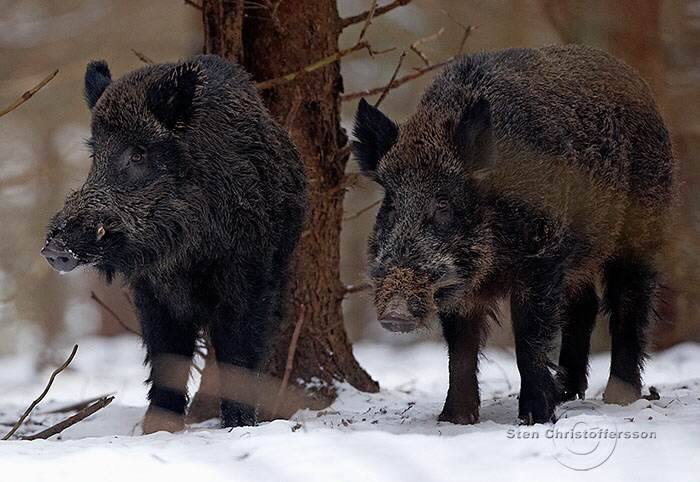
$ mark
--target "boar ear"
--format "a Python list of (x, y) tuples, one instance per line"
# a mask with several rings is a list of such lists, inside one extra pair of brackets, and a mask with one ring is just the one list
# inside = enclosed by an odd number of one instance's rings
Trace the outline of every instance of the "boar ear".
[(370, 176), (375, 172), (379, 161), (397, 141), (399, 132), (398, 126), (380, 111), (361, 98), (356, 115), (352, 134), (358, 139), (352, 143), (353, 153), (363, 174)]
[(170, 129), (174, 128), (178, 123), (183, 123), (189, 120), (193, 112), (193, 104), (198, 88), (204, 83), (204, 76), (199, 66), (191, 62), (186, 62), (171, 69), (149, 87), (146, 96), (147, 106), (157, 120)]
[(89, 108), (92, 110), (100, 97), (111, 82), (111, 74), (107, 62), (103, 60), (98, 60), (89, 62), (86, 69), (84, 84), (84, 95)]
[(470, 176), (481, 177), (491, 168), (495, 165), (496, 157), (495, 141), (492, 128), (489, 103), (484, 99), (480, 99), (464, 110), (458, 120), (450, 124), (449, 129), (453, 147), (456, 155), (463, 163), (465, 170)]

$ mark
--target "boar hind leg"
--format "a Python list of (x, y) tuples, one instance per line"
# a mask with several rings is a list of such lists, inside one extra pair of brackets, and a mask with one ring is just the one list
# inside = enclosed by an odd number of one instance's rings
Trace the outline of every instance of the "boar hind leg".
[(554, 339), (559, 330), (560, 310), (563, 298), (559, 284), (551, 285), (549, 280), (556, 277), (556, 268), (546, 267), (546, 268), (530, 270), (531, 281), (523, 288), (511, 294), (511, 312), (514, 332), (517, 363), (521, 380), (521, 388), (519, 400), (519, 420), (521, 424), (546, 423), (553, 419), (555, 407), (559, 399), (558, 386), (550, 371), (551, 363), (548, 358), (548, 354), (552, 347)]
[(589, 284), (568, 295), (562, 330), (561, 350), (559, 358), (560, 372), (558, 379), (562, 388), (561, 395), (561, 401), (573, 400), (575, 398), (584, 399), (587, 387), (588, 363), (590, 348), (590, 341), (599, 307), (599, 301), (593, 285)]
[(654, 312), (653, 301), (656, 288), (656, 273), (649, 263), (636, 259), (617, 259), (608, 263), (605, 268), (605, 304), (610, 316), (611, 354), (611, 366), (610, 377), (603, 396), (606, 403), (628, 404), (640, 398), (641, 394), (641, 372), (645, 354), (646, 329)]
[(143, 427), (144, 433), (151, 433), (163, 430), (171, 432), (182, 430), (184, 426), (184, 417), (187, 401), (187, 386), (196, 337), (196, 332), (193, 325), (176, 321), (171, 318), (168, 311), (153, 295), (148, 289), (135, 289), (135, 302), (138, 309), (141, 322), (144, 341), (147, 351), (147, 358), (150, 362), (151, 370), (150, 378), (151, 386), (148, 395), (150, 405), (145, 417)]
[(481, 343), (484, 316), (464, 316), (451, 313), (440, 316), (443, 329), (443, 333), (448, 346), (449, 362), (449, 386), (446, 401), (438, 420), (451, 422), (457, 424), (472, 424), (478, 422), (480, 398), (477, 378), (478, 364), (478, 355)]

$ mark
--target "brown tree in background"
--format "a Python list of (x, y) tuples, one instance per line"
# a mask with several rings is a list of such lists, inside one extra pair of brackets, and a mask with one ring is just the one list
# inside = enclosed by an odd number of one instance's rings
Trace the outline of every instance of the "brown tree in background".
[[(340, 105), (343, 86), (339, 63), (335, 61), (302, 76), (299, 81), (282, 81), (260, 92), (269, 110), (279, 123), (286, 126), (304, 161), (309, 184), (309, 209), (307, 226), (303, 233), (292, 277), (288, 315), (283, 332), (277, 339), (269, 367), (269, 373), (278, 378), (284, 377), (294, 329), (301, 323), (292, 371), (286, 375), (291, 380), (320, 381), (320, 394), (330, 400), (334, 395), (334, 381), (342, 380), (363, 391), (376, 392), (379, 386), (359, 365), (355, 359), (344, 328), (341, 305), (346, 292), (340, 278), (340, 238), (345, 188), (345, 168), (348, 160), (347, 137), (340, 125)], [(205, 53), (214, 53), (242, 63), (258, 82), (278, 78), (304, 69), (318, 61), (338, 53), (339, 36), (343, 28), (335, 0), (317, 0), (271, 1), (266, 15), (244, 16), (244, 1), (205, 0), (202, 5)]]

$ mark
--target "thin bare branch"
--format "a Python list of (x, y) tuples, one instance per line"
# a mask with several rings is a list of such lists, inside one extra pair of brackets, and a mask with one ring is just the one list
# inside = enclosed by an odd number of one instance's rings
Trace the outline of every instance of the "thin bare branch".
[(76, 354), (79, 346), (75, 344), (69, 356), (63, 364), (53, 371), (46, 386), (43, 391), (30, 405), (25, 411), (17, 422), (13, 426), (11, 430), (4, 436), (2, 440), (8, 440), (20, 427), (38, 404), (42, 401), (49, 391), (57, 375), (63, 371), (72, 361)]
[(399, 87), (428, 73), (444, 66), (454, 59), (452, 57), (446, 61), (434, 64), (423, 68), (417, 69), (412, 73), (396, 79), (392, 82), (386, 85), (361, 91), (348, 93), (341, 96), (341, 101), (349, 101), (368, 96), (381, 94), (386, 90), (392, 90)]
[(17, 108), (32, 97), (41, 89), (46, 85), (58, 74), (59, 70), (56, 69), (37, 84), (33, 87), (27, 91), (22, 94), (17, 100), (4, 109), (0, 110), (0, 117), (4, 116)]
[(374, 107), (377, 108), (379, 107), (390, 91), (390, 87), (395, 80), (406, 56), (406, 51), (403, 51), (398, 60), (397, 65), (385, 89), (374, 104)]
[(442, 28), (434, 34), (421, 38), (417, 40), (410, 45), (410, 50), (412, 51), (424, 62), (425, 66), (430, 66), (432, 62), (430, 60), (424, 52), (419, 48), (423, 44), (435, 40), (440, 37), (446, 29)]
[(154, 62), (152, 59), (141, 52), (136, 50), (132, 48), (131, 51), (144, 63), (149, 64), (153, 64)]
[(76, 424), (109, 405), (114, 400), (114, 396), (102, 397), (94, 403), (82, 409), (77, 413), (58, 423), (40, 432), (23, 438), (25, 440), (47, 439), (52, 436), (60, 433), (66, 429)]
[(343, 218), (343, 221), (350, 221), (358, 218), (364, 214), (380, 204), (381, 204), (382, 200), (383, 199), (378, 199), (380, 200), (375, 201), (363, 208), (354, 213)]
[(115, 311), (108, 306), (105, 302), (100, 299), (94, 291), (91, 291), (91, 298), (106, 311), (127, 331), (136, 335), (141, 336), (141, 332), (137, 329), (133, 328), (121, 319)]
[(294, 330), (290, 342), (284, 373), (275, 401), (272, 412), (273, 417), (277, 415), (284, 400), (293, 366), (297, 346), (305, 315), (305, 306), (301, 303), (299, 306), (298, 315)]
[(202, 5), (192, 0), (184, 0), (184, 3), (201, 11), (203, 9)]
[(373, 14), (370, 10), (360, 13), (360, 14), (345, 18), (341, 20), (341, 26), (343, 29), (351, 25), (365, 21), (370, 15), (374, 18), (387, 13), (399, 7), (409, 4), (413, 0), (395, 0), (385, 6), (381, 7), (377, 7)]
[(367, 16), (366, 20), (361, 30), (357, 43), (359, 43), (363, 41), (367, 31), (370, 25), (375, 14), (376, 9), (378, 0), (373, 0)]
[(359, 284), (346, 286), (345, 290), (345, 294), (351, 294), (358, 293), (366, 291), (371, 290), (372, 286), (370, 283), (361, 283)]
[(305, 74), (312, 72), (332, 63), (339, 61), (342, 58), (359, 50), (371, 48), (366, 41), (362, 41), (349, 48), (339, 50), (334, 53), (308, 65), (303, 68), (276, 78), (266, 80), (257, 83), (256, 86), (259, 90), (264, 90), (272, 88), (284, 83), (289, 82)]

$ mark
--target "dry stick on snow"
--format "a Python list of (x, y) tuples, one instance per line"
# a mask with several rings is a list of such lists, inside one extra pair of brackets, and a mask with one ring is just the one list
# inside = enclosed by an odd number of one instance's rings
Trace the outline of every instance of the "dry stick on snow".
[(53, 371), (44, 390), (30, 405), (8, 433), (4, 436), (2, 440), (8, 440), (17, 430), (31, 413), (36, 406), (42, 401), (50, 389), (57, 375), (63, 371), (72, 361), (78, 349), (77, 343), (73, 348), (69, 356), (63, 364)]
[(40, 432), (29, 436), (23, 437), (24, 440), (28, 440), (47, 439), (52, 436), (58, 434), (88, 417), (110, 404), (114, 400), (114, 396), (102, 397), (94, 403), (82, 409), (77, 413), (58, 423)]
[(115, 311), (110, 308), (107, 304), (98, 297), (94, 291), (91, 291), (91, 298), (106, 311), (127, 331), (142, 337), (142, 334), (138, 330), (133, 328), (128, 325), (119, 317)]
[(0, 111), (0, 117), (4, 116), (17, 108), (21, 105), (28, 100), (47, 84), (58, 74), (59, 70), (57, 69), (50, 74), (40, 81), (40, 82), (30, 89), (22, 94), (17, 100), (7, 107), (1, 110)]
[(345, 290), (345, 294), (351, 294), (358, 293), (366, 291), (371, 290), (372, 286), (370, 283), (358, 283), (360, 284), (350, 285), (346, 286)]
[(363, 208), (354, 213), (343, 218), (343, 221), (348, 221), (353, 220), (358, 218), (362, 215), (378, 205), (382, 203), (382, 199), (380, 199), (375, 201)]
[(91, 404), (101, 399), (109, 397), (114, 395), (114, 393), (106, 394), (94, 397), (67, 405), (48, 411), (42, 411), (41, 414), (52, 414), (63, 413), (81, 410)]
[(152, 59), (141, 52), (136, 50), (132, 48), (131, 51), (144, 63), (149, 64), (153, 64), (154, 62)]
[(353, 16), (341, 19), (341, 27), (345, 28), (351, 25), (365, 21), (369, 16), (377, 17), (398, 8), (408, 4), (413, 0), (395, 0), (386, 6), (378, 7), (373, 13), (369, 10)]
[(290, 342), (284, 373), (275, 401), (272, 412), (273, 417), (277, 415), (282, 404), (285, 398), (285, 395), (292, 370), (298, 341), (304, 320), (305, 308), (304, 304), (300, 304), (298, 316)]

